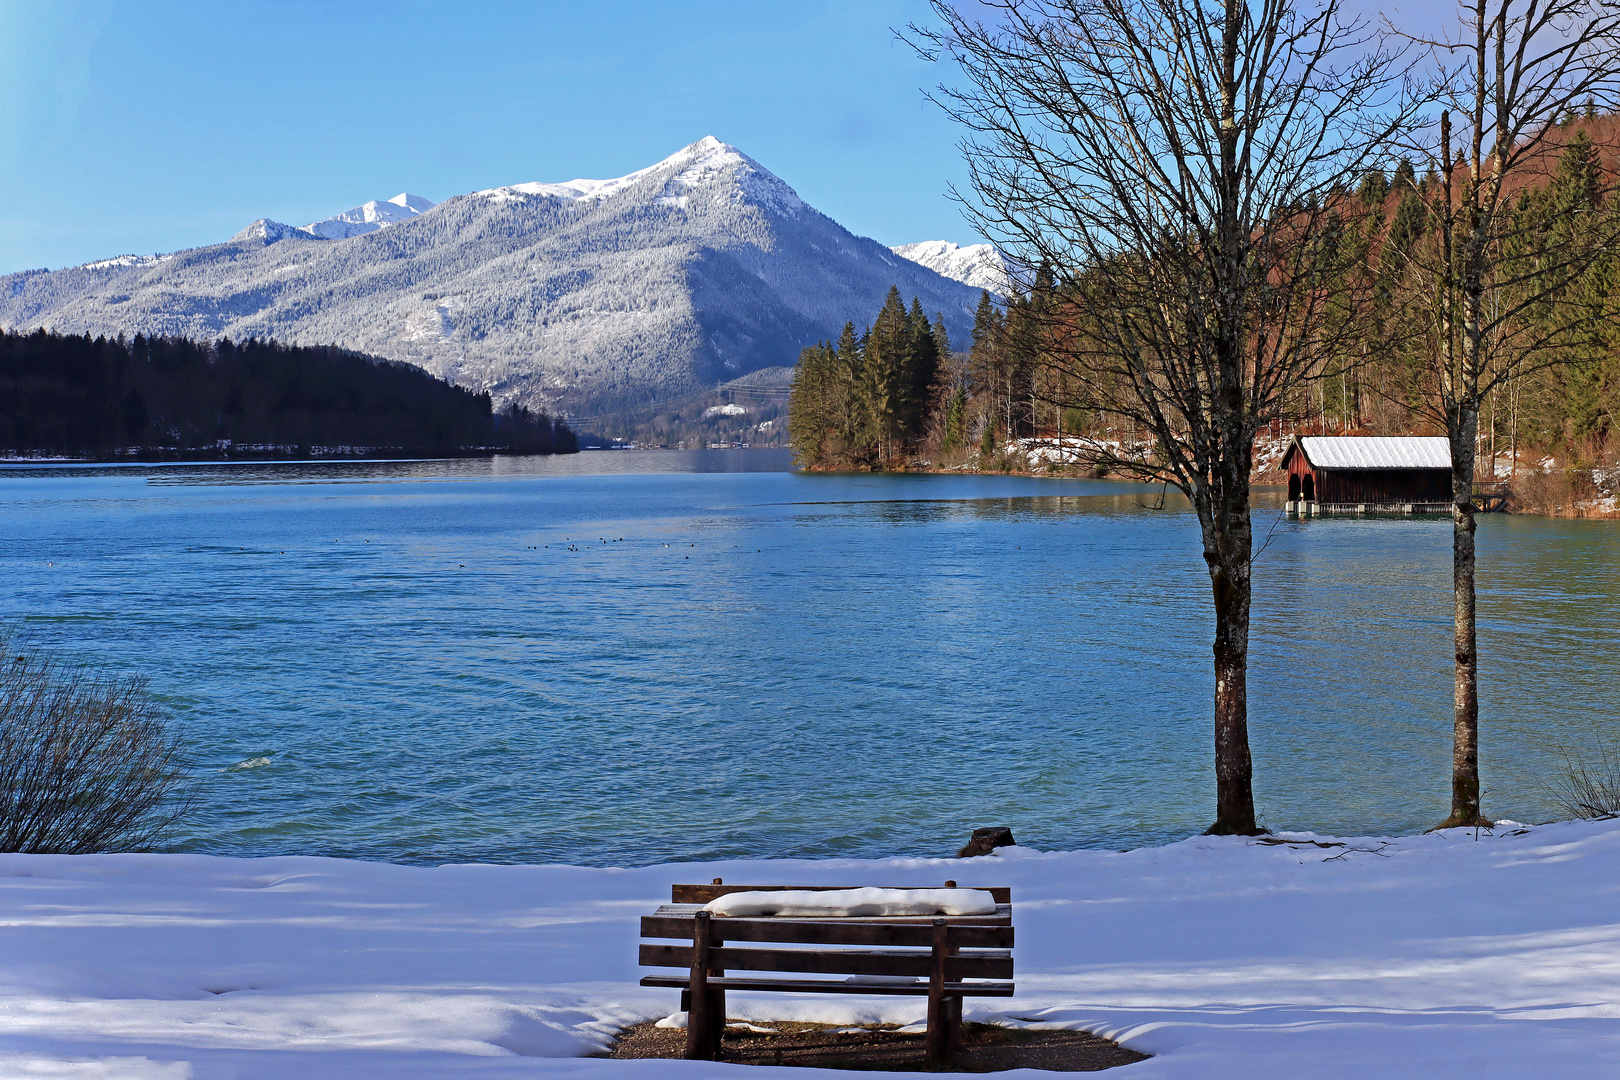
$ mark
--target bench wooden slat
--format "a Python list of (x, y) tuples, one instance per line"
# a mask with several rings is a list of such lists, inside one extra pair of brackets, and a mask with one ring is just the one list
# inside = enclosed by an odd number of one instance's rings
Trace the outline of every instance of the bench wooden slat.
[[(703, 905), (721, 896), (737, 892), (808, 891), (836, 891), (856, 888), (860, 886), (790, 886), (768, 885), (694, 885), (676, 884), (671, 886), (671, 898), (674, 903)], [(1011, 904), (1010, 887), (990, 887), (958, 886), (962, 888), (989, 892), (998, 905)], [(920, 888), (937, 888), (937, 886), (883, 886), (879, 888), (913, 889)]]
[[(927, 982), (908, 985), (848, 983), (842, 981), (803, 979), (771, 979), (755, 977), (737, 978), (727, 976), (708, 978), (708, 986), (718, 989), (799, 993), (879, 995), (904, 995), (915, 996), (928, 990)], [(1009, 982), (946, 982), (943, 987), (946, 993), (966, 996), (1009, 997), (1014, 995), (1014, 984)], [(648, 975), (640, 979), (640, 986), (686, 989), (689, 979), (677, 976)]]
[[(817, 945), (889, 946), (928, 948), (932, 940), (931, 919), (908, 922), (874, 922), (843, 919), (814, 919), (796, 920), (762, 917), (758, 918), (716, 918), (713, 923), (716, 936), (725, 941), (790, 942)], [(1007, 924), (983, 925), (952, 920), (952, 938), (966, 948), (1013, 948), (1014, 928)], [(641, 936), (645, 938), (669, 938), (690, 941), (693, 933), (692, 915), (674, 916), (660, 914), (641, 918)]]
[[(728, 924), (735, 919), (745, 918), (784, 921), (834, 922), (841, 924), (858, 923), (870, 923), (904, 925), (931, 925), (936, 918), (945, 918), (951, 925), (1010, 925), (1012, 908), (1010, 904), (998, 904), (994, 915), (952, 916), (929, 915), (911, 916), (801, 916), (793, 917), (771, 916), (713, 916), (719, 924)], [(704, 904), (662, 904), (655, 910), (655, 915), (674, 918), (692, 918), (697, 912), (705, 910)]]
[[(709, 951), (709, 965), (712, 969), (830, 974), (928, 977), (931, 971), (931, 953), (920, 950), (872, 950), (852, 949), (826, 950), (721, 947)], [(1014, 963), (1008, 951), (993, 950), (962, 953), (946, 958), (946, 979), (951, 982), (966, 979), (1011, 979)], [(691, 969), (693, 962), (693, 947), (688, 945), (641, 944), (639, 965)]]

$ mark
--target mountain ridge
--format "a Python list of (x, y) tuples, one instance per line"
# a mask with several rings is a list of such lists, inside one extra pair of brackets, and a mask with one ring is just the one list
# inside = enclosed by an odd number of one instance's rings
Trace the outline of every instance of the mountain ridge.
[(948, 241), (934, 240), (901, 245), (890, 248), (894, 253), (952, 279), (1000, 297), (1006, 296), (1013, 290), (1015, 283), (1007, 257), (991, 244), (961, 245)]
[(272, 337), (290, 344), (334, 344), (411, 364), (506, 401), (578, 414), (628, 408), (794, 361), (802, 347), (871, 318), (892, 284), (944, 317), (953, 337), (965, 338), (979, 292), (853, 234), (802, 201), (789, 185), (737, 149), (709, 136), (644, 169), (610, 180), (518, 184), (466, 193), (418, 209), (407, 196), (366, 204), (321, 222), (297, 228), (262, 218), (223, 243), (152, 257), (127, 256), (71, 268), (0, 276), (0, 327), (110, 334), (143, 332), (208, 339)]

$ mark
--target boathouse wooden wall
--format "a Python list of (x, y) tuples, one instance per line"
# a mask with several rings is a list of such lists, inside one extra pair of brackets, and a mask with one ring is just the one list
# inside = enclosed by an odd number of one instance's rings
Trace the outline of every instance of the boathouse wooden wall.
[(1450, 471), (1437, 469), (1376, 469), (1372, 470), (1328, 469), (1312, 466), (1303, 453), (1296, 450), (1288, 456), (1288, 499), (1325, 503), (1369, 503), (1373, 504), (1444, 503), (1452, 500)]

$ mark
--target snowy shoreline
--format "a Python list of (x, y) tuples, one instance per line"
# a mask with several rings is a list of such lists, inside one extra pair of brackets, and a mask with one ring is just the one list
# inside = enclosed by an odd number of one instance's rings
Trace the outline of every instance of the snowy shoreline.
[[(467, 865), (431, 868), (309, 857), (246, 859), (188, 855), (0, 856), (0, 1076), (141, 1080), (378, 1077), (786, 1077), (803, 1071), (727, 1064), (584, 1059), (623, 1026), (673, 1012), (676, 992), (636, 987), (638, 921), (679, 881), (917, 886), (1010, 884), (1018, 934), (1016, 999), (968, 1001), (969, 1017), (1088, 1029), (1155, 1057), (1124, 1068), (1121, 1077), (1591, 1077), (1620, 1075), (1620, 823), (1604, 821), (1351, 840), (1282, 833), (1271, 842), (1205, 837), (1130, 852), (1005, 850), (985, 858), (678, 863), (632, 869)], [(730, 1012), (752, 1020), (915, 1021), (922, 1001), (735, 994)]]

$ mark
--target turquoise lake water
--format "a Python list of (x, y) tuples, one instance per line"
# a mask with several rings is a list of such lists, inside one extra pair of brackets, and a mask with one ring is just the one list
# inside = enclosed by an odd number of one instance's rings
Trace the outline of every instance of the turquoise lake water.
[[(426, 462), (0, 470), (4, 615), (70, 657), (146, 675), (184, 730), (197, 764), (203, 803), (176, 846), (219, 854), (312, 853), (417, 862), (484, 860), (628, 865), (697, 857), (952, 854), (976, 825), (1010, 825), (1021, 843), (1048, 848), (1144, 846), (1199, 832), (1212, 817), (1208, 587), (1192, 515), (1136, 484), (1003, 477), (795, 474), (782, 451), (711, 451)], [(1417, 831), (1443, 818), (1450, 785), (1450, 522), (1438, 519), (1277, 521), (1278, 501), (1262, 495), (1250, 689), (1257, 803), (1267, 826), (1355, 834)], [(1620, 524), (1496, 516), (1481, 524), (1482, 763), (1487, 813), (1545, 821), (1561, 753), (1620, 733)]]

